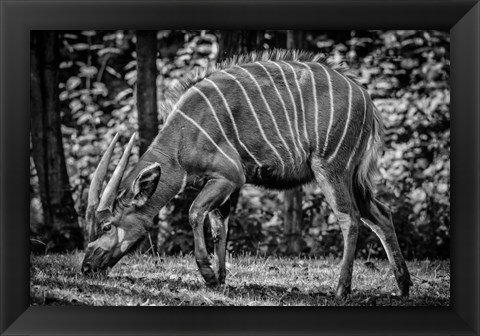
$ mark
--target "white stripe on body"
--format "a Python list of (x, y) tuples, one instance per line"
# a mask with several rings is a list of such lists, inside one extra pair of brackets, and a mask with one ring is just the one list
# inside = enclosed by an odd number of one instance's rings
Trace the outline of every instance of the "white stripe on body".
[(294, 79), (300, 96), (301, 107), (303, 118), (303, 124), (305, 139), (308, 144), (308, 147), (310, 147), (309, 140), (306, 123), (306, 119), (304, 102), (303, 95), (294, 67), (290, 64), (284, 61), (281, 62), (290, 67), (294, 75)]
[(243, 94), (256, 121), (263, 138), (278, 158), (280, 163), (282, 167), (282, 174), (284, 174), (285, 170), (285, 166), (282, 158), (279, 153), (270, 141), (268, 140), (259, 120), (256, 112), (245, 89), (238, 79), (233, 75), (229, 73), (222, 69), (222, 73), (226, 74), (228, 76), (237, 83), (237, 84), (240, 88)]
[(237, 140), (239, 143), (247, 153), (255, 162), (257, 166), (261, 167), (262, 165), (258, 159), (253, 155), (246, 146), (240, 139), (239, 131), (238, 130), (232, 113), (228, 103), (225, 97), (221, 91), (215, 83), (211, 80), (207, 78), (203, 79), (212, 85), (216, 90), (220, 96), (224, 104), (229, 116), (236, 134)]
[(167, 117), (162, 128), (163, 129), (167, 127), (176, 114), (178, 110), (178, 109), (184, 101), (192, 95), (194, 91), (193, 92), (192, 88), (189, 88), (180, 98), (175, 104), (172, 109), (172, 110), (168, 116)]
[(352, 86), (349, 80), (346, 78), (342, 76), (347, 82), (349, 88), (348, 103), (348, 111), (347, 118), (343, 132), (343, 133), (339, 141), (335, 150), (327, 160), (329, 163), (334, 159), (338, 152), (342, 144), (347, 132), (350, 121), (351, 116), (352, 104)]
[(178, 108), (174, 106), (174, 108), (172, 108), (172, 110), (168, 115), (162, 127), (163, 130), (168, 124), (169, 126), (169, 124), (176, 114), (177, 109)]
[(214, 117), (215, 121), (216, 121), (221, 132), (223, 136), (227, 142), (238, 155), (239, 156), (238, 152), (236, 148), (230, 141), (221, 124), (220, 120), (219, 120), (215, 110), (207, 96), (199, 89), (197, 87), (193, 86), (192, 88), (205, 100), (211, 111)]
[[(334, 69), (331, 69), (341, 77), (345, 79), (349, 85), (350, 94), (352, 91), (351, 84), (353, 83), (360, 91), (361, 92), (364, 103), (364, 114), (362, 124), (361, 131), (353, 150), (350, 156), (345, 169), (348, 169), (351, 163), (360, 143), (363, 132), (364, 125), (366, 118), (367, 109), (366, 108), (366, 99), (363, 90), (360, 85), (359, 85), (354, 81), (350, 79), (345, 75)], [(344, 135), (346, 134), (346, 130), (348, 127), (348, 118), (347, 121), (346, 127), (344, 131)], [(351, 108), (351, 101), (350, 99), (349, 108), (349, 112)], [(343, 142), (343, 136), (342, 138), (341, 142), (342, 140)], [(351, 96), (348, 97), (351, 98)], [(332, 114), (333, 116), (333, 111)], [(338, 146), (337, 149), (338, 151)]]
[(366, 99), (363, 91), (361, 87), (357, 85), (357, 86), (360, 90), (364, 103), (364, 112), (363, 119), (362, 123), (361, 130), (356, 143), (353, 150), (347, 163), (346, 170), (348, 169), (355, 154), (360, 144), (361, 139), (363, 134), (364, 126), (366, 118), (367, 110)]
[(275, 65), (279, 69), (291, 100), (293, 105), (294, 111), (294, 122), (297, 135), (297, 138), (304, 154), (305, 159), (307, 156), (307, 154), (305, 150), (301, 144), (301, 140), (298, 125), (297, 110), (293, 95), (291, 91), (285, 74), (283, 70), (279, 64), (273, 61), (267, 61), (270, 63)]
[(313, 95), (314, 101), (315, 111), (314, 115), (315, 121), (314, 129), (315, 127), (315, 135), (316, 139), (315, 140), (316, 142), (315, 151), (317, 151), (319, 147), (319, 138), (318, 119), (318, 115), (319, 111), (318, 104), (317, 95), (316, 84), (314, 74), (311, 68), (307, 63), (297, 62), (295, 62), (302, 65), (306, 67), (310, 74), (311, 78)]
[(206, 131), (196, 122), (182, 111), (179, 108), (175, 111), (182, 116), (200, 130), (207, 138), (218, 150), (218, 151), (226, 157), (235, 167), (242, 175), (243, 171), (239, 165), (228, 155), (219, 147)]
[(275, 90), (283, 108), (285, 115), (289, 128), (291, 135), (293, 144), (297, 153), (298, 157), (301, 159), (302, 155), (296, 141), (300, 141), (299, 140), (295, 135), (289, 118), (287, 109), (284, 101), (275, 83), (275, 82), (267, 68), (262, 64), (258, 62), (254, 63), (258, 65), (266, 72), (272, 84), (272, 85)]
[(279, 137), (284, 146), (287, 150), (293, 166), (295, 166), (295, 160), (293, 154), (290, 149), (285, 140), (282, 136), (277, 123), (274, 116), (269, 104), (266, 99), (260, 86), (252, 74), (246, 69), (240, 66), (236, 66), (245, 72), (250, 78), (253, 82), (257, 88), (264, 103), (272, 119), (274, 126)]
[[(331, 77), (326, 68), (320, 63), (318, 63), (322, 68), (326, 74), (329, 88), (330, 106), (330, 113), (329, 124), (327, 130), (325, 141), (323, 149), (322, 156), (324, 156), (328, 145), (328, 142), (331, 129), (333, 123), (334, 111), (334, 103), (333, 90)], [(316, 127), (318, 130), (318, 116), (316, 119)], [(318, 137), (317, 140), (317, 147), (319, 143)]]
[(177, 195), (182, 193), (184, 190), (187, 184), (187, 173), (185, 173), (183, 178), (182, 180), (182, 184), (180, 189), (177, 193)]

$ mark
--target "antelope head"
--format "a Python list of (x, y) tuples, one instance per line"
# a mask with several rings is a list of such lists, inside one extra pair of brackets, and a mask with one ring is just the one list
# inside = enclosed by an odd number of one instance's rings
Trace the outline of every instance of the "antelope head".
[(158, 184), (161, 173), (160, 165), (155, 163), (141, 170), (130, 185), (124, 186), (120, 191), (120, 184), (125, 171), (135, 138), (135, 133), (131, 138), (102, 194), (101, 189), (107, 173), (107, 169), (118, 135), (117, 133), (101, 159), (92, 179), (88, 195), (88, 204), (86, 214), (89, 242), (82, 265), (82, 272), (87, 273), (99, 271), (104, 271), (113, 266), (123, 257), (132, 246), (147, 234), (147, 229), (151, 225), (152, 219), (143, 208), (154, 193)]

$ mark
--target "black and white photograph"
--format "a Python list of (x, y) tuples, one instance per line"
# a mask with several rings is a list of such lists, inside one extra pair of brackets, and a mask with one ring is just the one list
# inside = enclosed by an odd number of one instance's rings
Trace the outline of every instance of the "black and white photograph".
[(450, 306), (450, 30), (30, 30), (30, 306)]

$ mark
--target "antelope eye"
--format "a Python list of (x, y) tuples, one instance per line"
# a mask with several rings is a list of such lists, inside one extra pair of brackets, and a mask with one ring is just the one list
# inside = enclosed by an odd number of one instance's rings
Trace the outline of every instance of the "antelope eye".
[(111, 224), (105, 224), (102, 229), (104, 233), (105, 232), (106, 232), (110, 231), (111, 227)]

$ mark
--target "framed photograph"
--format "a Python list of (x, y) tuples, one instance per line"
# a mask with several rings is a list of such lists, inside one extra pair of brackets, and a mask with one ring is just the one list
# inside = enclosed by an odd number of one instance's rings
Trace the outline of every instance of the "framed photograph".
[[(71, 334), (227, 334), (399, 334), (478, 335), (480, 239), (479, 213), (480, 5), (477, 1), (432, 0), (412, 3), (351, 0), (343, 2), (245, 1), (149, 1), (53, 2), (40, 0), (29, 2), (1, 1), (0, 136), (0, 331), (2, 335)], [(275, 195), (243, 186), (247, 183), (287, 192)], [(375, 167), (379, 167), (382, 182), (374, 183)], [(304, 193), (296, 187), (312, 183)], [(233, 204), (239, 214), (228, 217)], [(382, 137), (387, 147), (380, 155)]]

